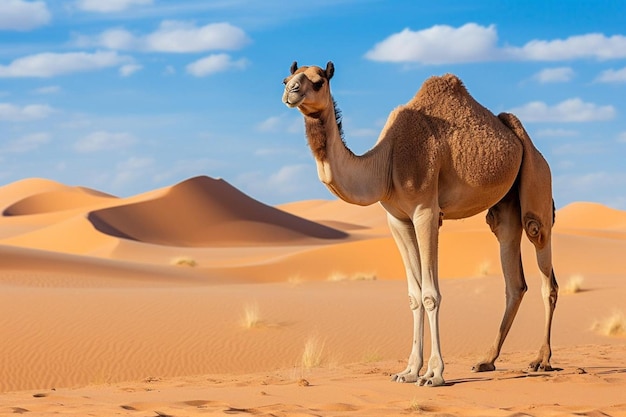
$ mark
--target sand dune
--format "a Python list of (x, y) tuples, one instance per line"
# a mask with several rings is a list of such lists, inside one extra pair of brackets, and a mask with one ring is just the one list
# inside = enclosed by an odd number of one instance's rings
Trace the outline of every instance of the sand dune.
[[(538, 375), (521, 372), (539, 345), (544, 315), (533, 247), (523, 238), (523, 256), (529, 288), (494, 373), (472, 374), (468, 371), (492, 341), (505, 305), (497, 242), (481, 215), (443, 224), (440, 241), (440, 272), (443, 297), (441, 328), (448, 387), (433, 390), (389, 383), (388, 376), (404, 367), (412, 336), (403, 267), (380, 206), (358, 207), (338, 201), (306, 201), (270, 207), (249, 197), (222, 180), (196, 177), (175, 185), (125, 198), (42, 179), (26, 179), (0, 188), (0, 415), (19, 413), (31, 415), (208, 415), (237, 414), (272, 415), (375, 415), (434, 414), (496, 416), (531, 415), (626, 415), (626, 318), (626, 212), (590, 203), (576, 203), (558, 210), (554, 238), (555, 271), (563, 289), (555, 317), (553, 365), (560, 371)], [(305, 348), (317, 359), (312, 366), (304, 365)]]
[(88, 219), (100, 232), (122, 238), (157, 244), (173, 246), (225, 246), (275, 244), (295, 241), (307, 238), (330, 239), (340, 239), (348, 236), (344, 233), (285, 213), (250, 198), (222, 180), (216, 180), (205, 177), (197, 177), (178, 184), (170, 189), (162, 196), (156, 199), (98, 210), (89, 213)]

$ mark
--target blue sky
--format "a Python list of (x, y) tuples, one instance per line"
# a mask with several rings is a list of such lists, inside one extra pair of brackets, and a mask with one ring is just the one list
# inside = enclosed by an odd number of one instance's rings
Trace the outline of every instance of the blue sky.
[(0, 185), (25, 178), (43, 177), (71, 185), (86, 186), (120, 196), (127, 196), (174, 184), (197, 174), (222, 178), (257, 199), (269, 204), (333, 197), (318, 181), (312, 156), (306, 145), (301, 114), (281, 104), (282, 81), (294, 59), (302, 65), (321, 65), (332, 59), (337, 70), (330, 86), (343, 114), (347, 145), (358, 154), (372, 147), (391, 109), (409, 100), (428, 76), (457, 73), (475, 98), (494, 113), (508, 111), (516, 113), (552, 167), (556, 207), (575, 201), (593, 201), (626, 210), (626, 2), (617, 1), (459, 1), (319, 0), (312, 2), (233, 0), (214, 1), (116, 0), (0, 0)]

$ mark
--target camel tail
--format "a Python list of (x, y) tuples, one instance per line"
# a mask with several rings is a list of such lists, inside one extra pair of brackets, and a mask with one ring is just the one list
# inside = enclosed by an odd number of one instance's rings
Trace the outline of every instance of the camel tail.
[(513, 131), (523, 145), (523, 157), (518, 179), (518, 184), (522, 219), (522, 223), (530, 240), (539, 247), (543, 247), (550, 238), (551, 230), (555, 220), (555, 209), (552, 195), (551, 172), (547, 162), (534, 145), (519, 119), (515, 115), (508, 113), (502, 113), (497, 116), (503, 124)]

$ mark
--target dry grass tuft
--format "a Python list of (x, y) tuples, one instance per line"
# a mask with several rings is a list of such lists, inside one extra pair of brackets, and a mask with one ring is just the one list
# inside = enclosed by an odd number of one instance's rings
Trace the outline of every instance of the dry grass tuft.
[(304, 279), (301, 275), (295, 274), (297, 275), (293, 275), (288, 278), (288, 283), (293, 286), (297, 286), (303, 284), (305, 280)]
[(171, 265), (178, 266), (194, 267), (198, 265), (198, 264), (193, 258), (186, 256), (178, 256), (180, 257), (173, 258), (170, 262)]
[(260, 327), (262, 322), (260, 316), (260, 311), (257, 303), (247, 304), (244, 308), (244, 312), (241, 319), (241, 324), (244, 328), (249, 329)]
[(353, 281), (372, 281), (377, 280), (376, 274), (371, 272), (358, 272), (351, 275), (346, 274), (341, 272), (334, 272), (328, 276), (328, 281), (332, 282)]
[(305, 369), (309, 369), (313, 368), (318, 367), (322, 364), (325, 342), (319, 340), (319, 337), (312, 336), (307, 339), (304, 347), (301, 359), (302, 367)]
[(481, 262), (478, 266), (477, 272), (480, 277), (485, 277), (489, 276), (491, 267), (491, 262), (487, 260)]
[(363, 355), (362, 361), (366, 363), (372, 363), (381, 361), (383, 358), (382, 356), (377, 349), (370, 349), (366, 351), (365, 351)]
[(584, 281), (584, 277), (581, 275), (571, 275), (568, 281), (565, 285), (561, 290), (564, 294), (574, 294), (582, 291), (582, 285)]
[(606, 336), (621, 337), (626, 336), (626, 318), (621, 311), (615, 311), (612, 315), (600, 321), (595, 322), (592, 328), (597, 332), (601, 334)]

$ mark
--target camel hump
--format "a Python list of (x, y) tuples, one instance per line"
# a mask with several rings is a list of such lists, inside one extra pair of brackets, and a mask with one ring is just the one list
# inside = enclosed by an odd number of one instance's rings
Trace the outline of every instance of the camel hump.
[(508, 113), (500, 113), (498, 117), (519, 139), (523, 146), (523, 154), (518, 185), (523, 225), (530, 239), (535, 241), (540, 247), (546, 244), (546, 234), (553, 225), (554, 221), (554, 203), (552, 197), (551, 172), (548, 164), (542, 155), (535, 147), (519, 119), (515, 115)]
[(453, 74), (448, 73), (442, 76), (433, 76), (428, 78), (422, 85), (422, 86), (418, 92), (418, 95), (429, 97), (433, 98), (443, 93), (455, 95), (469, 95), (468, 91), (461, 80)]

